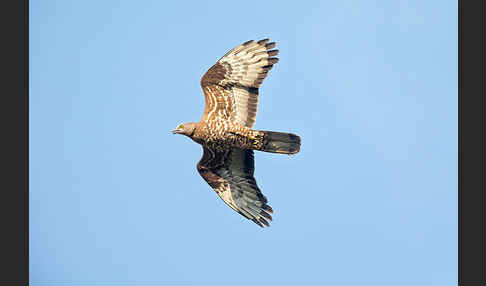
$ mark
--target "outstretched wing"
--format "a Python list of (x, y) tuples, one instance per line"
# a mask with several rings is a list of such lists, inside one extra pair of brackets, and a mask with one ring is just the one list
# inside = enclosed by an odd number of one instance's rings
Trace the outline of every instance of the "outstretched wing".
[(258, 187), (253, 175), (254, 171), (254, 156), (252, 150), (230, 149), (224, 152), (216, 152), (203, 146), (204, 150), (203, 156), (197, 165), (197, 170), (204, 179), (214, 190), (223, 201), (234, 210), (261, 227), (264, 225), (269, 226), (269, 221), (273, 220), (269, 213), (273, 213), (272, 208), (267, 204), (267, 200)]
[(258, 100), (258, 89), (274, 65), (278, 62), (278, 58), (274, 57), (278, 54), (279, 50), (272, 50), (275, 46), (274, 42), (268, 43), (269, 39), (265, 39), (256, 42), (252, 40), (244, 43), (234, 48), (225, 55), (205, 73), (201, 80), (201, 85), (205, 95), (206, 101), (205, 111), (202, 120), (205, 121), (210, 121), (216, 118), (228, 120), (240, 125), (252, 128), (256, 119)]

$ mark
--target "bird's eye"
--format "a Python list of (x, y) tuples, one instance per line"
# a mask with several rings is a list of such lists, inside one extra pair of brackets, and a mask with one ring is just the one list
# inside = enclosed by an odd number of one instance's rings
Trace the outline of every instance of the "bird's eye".
[(182, 124), (180, 125), (179, 125), (178, 129), (182, 129), (183, 130), (184, 129), (184, 125)]

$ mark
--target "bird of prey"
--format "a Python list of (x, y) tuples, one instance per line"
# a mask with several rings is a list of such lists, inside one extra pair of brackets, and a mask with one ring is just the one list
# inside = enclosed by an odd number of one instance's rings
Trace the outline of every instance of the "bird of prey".
[(300, 150), (301, 138), (295, 134), (270, 131), (252, 130), (256, 118), (259, 93), (259, 88), (271, 69), (278, 61), (277, 55), (279, 51), (274, 49), (276, 44), (268, 39), (257, 41), (250, 40), (232, 49), (221, 58), (205, 73), (200, 82), (205, 96), (205, 109), (202, 118), (199, 122), (187, 122), (179, 125), (171, 132), (187, 136), (203, 147), (203, 156), (197, 164), (197, 169), (201, 176), (227, 205), (240, 214), (263, 228), (263, 224), (268, 227), (272, 217), (273, 210), (267, 203), (267, 199), (260, 190), (254, 177), (254, 150), (266, 152), (285, 154), (297, 154)]

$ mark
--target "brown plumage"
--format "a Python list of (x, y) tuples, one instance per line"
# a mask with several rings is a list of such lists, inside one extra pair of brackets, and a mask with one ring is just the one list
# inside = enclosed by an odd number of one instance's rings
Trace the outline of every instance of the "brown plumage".
[(278, 50), (273, 50), (275, 43), (268, 43), (269, 39), (265, 39), (256, 42), (252, 40), (244, 43), (231, 50), (213, 65), (200, 80), (206, 101), (204, 113), (201, 120), (196, 123), (192, 122), (181, 124), (172, 132), (187, 136), (203, 146), (203, 155), (197, 166), (197, 170), (203, 178), (214, 190), (223, 201), (234, 210), (262, 227), (268, 226), (272, 218), (273, 209), (267, 204), (267, 200), (258, 187), (254, 177), (254, 155), (253, 150), (285, 154), (297, 154), (300, 150), (300, 137), (294, 134), (270, 131), (253, 130), (257, 112), (258, 98), (258, 89), (269, 72), (278, 61), (276, 57)]

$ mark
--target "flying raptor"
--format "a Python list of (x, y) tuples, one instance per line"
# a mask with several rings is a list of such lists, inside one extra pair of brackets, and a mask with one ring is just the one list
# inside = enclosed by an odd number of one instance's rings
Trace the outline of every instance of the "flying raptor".
[(201, 80), (201, 84), (205, 97), (205, 109), (202, 118), (199, 122), (189, 122), (178, 125), (172, 133), (185, 135), (203, 146), (203, 155), (197, 166), (197, 170), (203, 178), (226, 204), (241, 215), (254, 222), (261, 227), (268, 226), (273, 210), (267, 203), (267, 199), (260, 190), (254, 177), (254, 150), (266, 152), (285, 154), (297, 154), (300, 150), (300, 137), (294, 134), (270, 131), (253, 130), (257, 112), (258, 98), (259, 94), (258, 89), (272, 68), (278, 61), (277, 55), (279, 51), (274, 49), (275, 42), (268, 43), (269, 39), (257, 41), (250, 40), (232, 49), (214, 64), (204, 75)]

